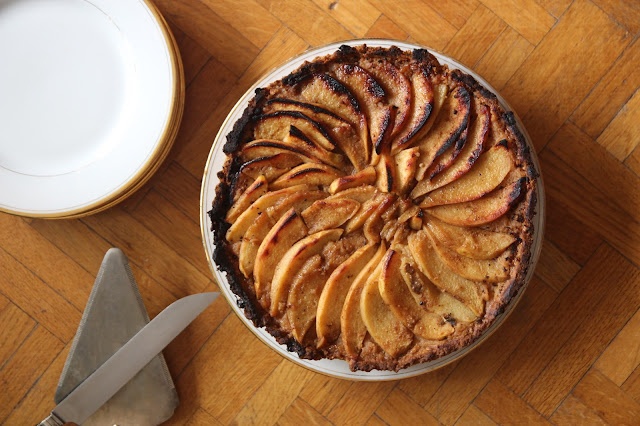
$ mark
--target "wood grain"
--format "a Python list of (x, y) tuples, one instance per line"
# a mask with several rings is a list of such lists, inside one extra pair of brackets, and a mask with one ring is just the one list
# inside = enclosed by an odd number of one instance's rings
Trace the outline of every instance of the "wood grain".
[(323, 376), (294, 365), (267, 348), (239, 320), (222, 297), (193, 322), (164, 352), (182, 402), (168, 425), (277, 424), (283, 425), (402, 424), (488, 425), (503, 424), (637, 424), (640, 417), (640, 179), (640, 8), (635, 0), (412, 0), (405, 2), (374, 0), (153, 0), (166, 18), (180, 49), (187, 87), (184, 116), (175, 145), (154, 177), (123, 204), (84, 219), (51, 221), (0, 215), (0, 425), (37, 424), (53, 407), (53, 393), (104, 253), (114, 245), (125, 251), (151, 318), (180, 296), (216, 289), (201, 243), (199, 194), (204, 167), (218, 129), (237, 100), (262, 74), (310, 47), (353, 37), (378, 37), (412, 41), (449, 54), (475, 70), (502, 93), (523, 120), (539, 154), (546, 191), (546, 235), (535, 277), (512, 315), (486, 342), (462, 359), (434, 372), (398, 382), (356, 383)]

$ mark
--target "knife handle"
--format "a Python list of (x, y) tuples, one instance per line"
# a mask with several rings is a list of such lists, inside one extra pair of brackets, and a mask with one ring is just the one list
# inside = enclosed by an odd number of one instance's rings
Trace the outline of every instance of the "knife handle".
[(61, 426), (65, 425), (65, 422), (63, 421), (53, 413), (51, 413), (48, 417), (38, 424), (37, 426)]

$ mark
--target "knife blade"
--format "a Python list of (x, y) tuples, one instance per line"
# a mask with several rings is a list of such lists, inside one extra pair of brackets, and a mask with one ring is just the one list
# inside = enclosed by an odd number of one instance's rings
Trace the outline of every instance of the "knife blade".
[(49, 417), (38, 425), (57, 426), (70, 422), (81, 424), (108, 400), (146, 365), (207, 307), (218, 297), (219, 293), (210, 292), (187, 296), (174, 302), (166, 308), (137, 333), (54, 408)]

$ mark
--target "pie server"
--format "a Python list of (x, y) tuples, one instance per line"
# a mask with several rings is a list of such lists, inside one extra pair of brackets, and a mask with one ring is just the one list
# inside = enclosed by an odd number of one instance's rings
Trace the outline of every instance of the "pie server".
[(219, 293), (215, 292), (207, 292), (188, 296), (173, 302), (137, 333), (54, 408), (50, 415), (38, 425), (41, 426), (61, 426), (66, 423), (71, 422), (78, 424), (82, 423), (106, 402), (140, 370), (147, 364), (208, 306), (218, 297)]

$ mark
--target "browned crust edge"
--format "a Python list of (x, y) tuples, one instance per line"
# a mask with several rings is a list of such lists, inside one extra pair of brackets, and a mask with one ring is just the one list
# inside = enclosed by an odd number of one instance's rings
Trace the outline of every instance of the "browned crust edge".
[[(452, 79), (466, 86), (468, 90), (475, 92), (496, 110), (500, 112), (499, 116), (504, 122), (507, 131), (515, 142), (518, 161), (525, 164), (528, 181), (526, 194), (520, 203), (524, 203), (523, 228), (517, 248), (518, 263), (526, 266), (517, 268), (517, 274), (502, 290), (500, 295), (487, 304), (485, 315), (458, 337), (444, 342), (422, 356), (403, 363), (385, 356), (376, 360), (375, 364), (362, 360), (348, 360), (352, 370), (399, 370), (415, 364), (431, 361), (463, 348), (478, 340), (517, 295), (525, 284), (525, 279), (530, 267), (534, 229), (532, 221), (536, 213), (537, 203), (537, 193), (535, 189), (539, 175), (532, 160), (530, 150), (512, 112), (505, 112), (497, 101), (497, 97), (471, 76), (454, 69), (450, 74)], [(237, 265), (237, 260), (223, 238), (230, 225), (223, 220), (231, 204), (230, 196), (235, 183), (238, 166), (236, 157), (230, 156), (244, 141), (246, 128), (259, 113), (267, 93), (267, 89), (257, 89), (256, 94), (228, 136), (223, 151), (229, 156), (222, 171), (217, 174), (220, 179), (212, 207), (208, 213), (211, 220), (215, 247), (213, 259), (218, 268), (225, 273), (231, 290), (238, 298), (237, 304), (256, 327), (264, 327), (281, 344), (286, 345), (288, 350), (308, 359), (332, 358), (336, 355), (319, 349), (303, 347), (291, 336), (277, 328), (268, 314), (262, 309), (253, 296), (247, 293), (238, 278), (242, 276)], [(283, 85), (294, 86), (321, 69), (323, 62), (357, 60), (360, 55), (372, 55), (384, 57), (397, 57), (405, 52), (396, 47), (384, 48), (360, 46), (354, 47), (343, 45), (333, 54), (308, 62), (281, 80)], [(443, 67), (426, 49), (415, 49), (410, 56), (422, 65), (429, 74), (440, 71)]]

